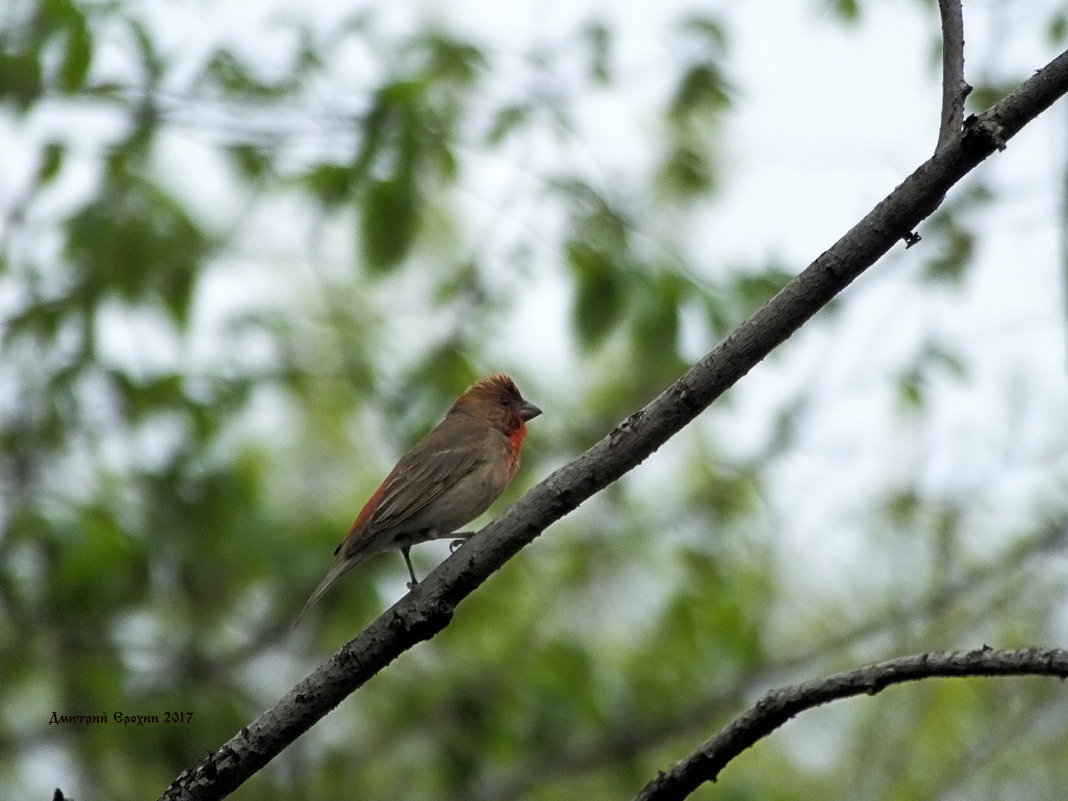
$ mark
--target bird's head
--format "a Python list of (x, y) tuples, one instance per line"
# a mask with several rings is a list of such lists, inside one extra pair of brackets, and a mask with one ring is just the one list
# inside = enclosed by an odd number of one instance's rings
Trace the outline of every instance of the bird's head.
[(510, 436), (518, 432), (525, 432), (525, 423), (541, 414), (541, 409), (525, 400), (510, 377), (503, 374), (494, 374), (480, 380), (466, 390), (453, 404), (450, 413), (457, 411), (475, 416), (486, 421)]

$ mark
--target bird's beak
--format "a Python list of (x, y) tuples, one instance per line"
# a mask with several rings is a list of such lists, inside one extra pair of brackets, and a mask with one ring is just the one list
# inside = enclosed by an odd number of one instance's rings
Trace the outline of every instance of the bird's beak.
[(519, 410), (519, 415), (523, 421), (528, 421), (542, 414), (542, 410), (538, 407), (530, 402), (524, 401)]

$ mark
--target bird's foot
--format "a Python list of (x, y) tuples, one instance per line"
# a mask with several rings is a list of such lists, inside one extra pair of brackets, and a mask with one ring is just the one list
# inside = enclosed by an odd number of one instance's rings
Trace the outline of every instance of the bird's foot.
[(473, 536), (475, 532), (462, 532), (451, 535), (455, 537), (449, 545), (450, 553), (454, 553), (459, 547), (463, 545), (466, 540)]

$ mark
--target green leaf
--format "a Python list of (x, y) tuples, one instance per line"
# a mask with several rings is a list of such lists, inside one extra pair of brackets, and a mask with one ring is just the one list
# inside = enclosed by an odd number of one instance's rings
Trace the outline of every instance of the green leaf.
[(681, 299), (680, 286), (670, 272), (654, 281), (647, 281), (637, 299), (638, 310), (634, 318), (632, 333), (633, 350), (641, 356), (642, 363), (652, 365), (650, 373), (659, 376), (680, 372), (684, 364), (678, 353), (679, 328), (680, 324), (679, 304)]
[(426, 43), (430, 50), (427, 68), (428, 76), (434, 80), (445, 80), (461, 85), (471, 84), (486, 67), (486, 59), (481, 50), (471, 44), (443, 36), (434, 35), (427, 39)]
[(50, 142), (45, 146), (40, 166), (37, 172), (37, 183), (42, 186), (49, 184), (58, 174), (63, 164), (66, 153), (66, 146), (58, 142)]
[(625, 297), (622, 283), (611, 260), (601, 251), (576, 240), (567, 243), (565, 250), (576, 279), (576, 291), (573, 309), (573, 320), (581, 345), (588, 350), (600, 345), (621, 320)]
[(861, 14), (861, 7), (857, 0), (824, 0), (827, 8), (844, 23), (851, 24), (859, 22)]
[(107, 372), (117, 396), (121, 398), (126, 419), (135, 422), (142, 421), (162, 411), (187, 408), (188, 404), (183, 388), (183, 377), (176, 373), (169, 373), (144, 379), (136, 379), (123, 371), (111, 370)]
[(0, 100), (10, 100), (20, 112), (25, 112), (43, 95), (43, 78), (40, 64), (33, 53), (10, 53), (0, 52)]
[(669, 106), (669, 117), (678, 125), (694, 115), (721, 111), (730, 103), (730, 88), (718, 65), (712, 61), (704, 61), (691, 67), (681, 79)]
[(416, 105), (416, 101), (425, 93), (427, 87), (425, 82), (416, 80), (396, 80), (382, 86), (377, 93), (377, 104), (386, 107), (404, 108)]
[(376, 180), (371, 182), (363, 202), (360, 231), (364, 258), (370, 270), (379, 273), (387, 271), (394, 267), (406, 256), (412, 245), (416, 231), (418, 199), (412, 176), (403, 174), (391, 180)]
[(301, 182), (324, 208), (333, 208), (350, 199), (353, 187), (353, 169), (349, 166), (330, 163), (321, 163), (313, 166), (302, 177)]
[(254, 77), (246, 64), (232, 51), (225, 49), (219, 49), (209, 62), (205, 72), (226, 95), (249, 95), (267, 97), (273, 94), (272, 88), (259, 81)]
[[(144, 559), (144, 550), (123, 531), (110, 510), (102, 505), (82, 510), (78, 518), (77, 529), (64, 538), (57, 563), (49, 582), (56, 610), (64, 615), (74, 614), (80, 619), (103, 620), (107, 609), (129, 603), (143, 593), (149, 571)], [(102, 571), (107, 574), (108, 580), (101, 582)]]
[(147, 28), (140, 22), (131, 18), (128, 23), (136, 44), (141, 66), (144, 70), (150, 86), (156, 86), (165, 71), (166, 63), (159, 54), (153, 39)]
[(445, 182), (452, 181), (459, 176), (460, 166), (454, 150), (449, 145), (450, 140), (448, 136), (434, 137), (428, 144), (427, 164), (436, 168), (436, 178)]
[(526, 104), (515, 104), (506, 106), (498, 110), (485, 137), (487, 144), (498, 145), (514, 131), (529, 119), (531, 108)]
[(59, 81), (61, 89), (69, 94), (75, 92), (83, 87), (90, 68), (93, 52), (93, 41), (85, 19), (82, 13), (74, 8), (72, 17), (68, 20), (66, 45), (59, 71)]
[(710, 155), (703, 149), (688, 143), (679, 142), (666, 154), (657, 172), (657, 183), (671, 198), (688, 199), (707, 193), (715, 187), (716, 173)]
[(269, 154), (261, 148), (251, 144), (242, 143), (226, 147), (225, 152), (239, 175), (249, 181), (258, 181), (270, 173), (273, 163)]
[(189, 215), (184, 206), (158, 186), (117, 172), (108, 179), (108, 184), (98, 197), (73, 215), (67, 223), (66, 256), (80, 273), (79, 282), (84, 300), (90, 304), (103, 293), (114, 292), (129, 302), (162, 301), (174, 320), (183, 323), (187, 316), (196, 274), (212, 246), (206, 234)]
[(924, 378), (918, 369), (913, 368), (904, 372), (898, 379), (898, 401), (903, 410), (907, 412), (917, 412), (921, 410), (925, 403), (927, 395)]

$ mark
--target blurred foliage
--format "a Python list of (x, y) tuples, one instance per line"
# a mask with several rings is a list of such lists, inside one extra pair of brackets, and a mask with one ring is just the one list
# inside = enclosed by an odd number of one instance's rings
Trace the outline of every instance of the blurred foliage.
[[(314, 22), (291, 10), (248, 36), (220, 33), (186, 49), (166, 19), (135, 3), (16, 0), (0, 8), (0, 124), (7, 142), (0, 255), (0, 797), (38, 797), (55, 785), (74, 798), (149, 798), (239, 729), (404, 590), (401, 559), (382, 556), (332, 593), (300, 631), (288, 627), (356, 510), (397, 456), (436, 422), (456, 392), (484, 372), (505, 368), (547, 413), (533, 424), (523, 470), (505, 502), (604, 435), (781, 288), (799, 267), (776, 259), (724, 265), (688, 240), (724, 189), (723, 127), (742, 85), (731, 66), (731, 15), (685, 14), (667, 32), (672, 57), (644, 163), (623, 168), (582, 141), (588, 103), (626, 96), (634, 67), (621, 63), (613, 18), (593, 18), (520, 54), (427, 22), (401, 34), (368, 11)], [(969, 352), (932, 326), (920, 327), (873, 392), (849, 385), (886, 423), (876, 471), (859, 490), (816, 418), (837, 420), (850, 395), (826, 371), (855, 329), (841, 308), (760, 370), (774, 389), (737, 390), (642, 469), (565, 519), (464, 604), (448, 631), (400, 659), (232, 797), (325, 798), (486, 799), (626, 798), (768, 686), (917, 649), (1052, 642), (1064, 629), (1063, 492), (1013, 494), (1013, 514), (994, 514), (999, 492), (1051, 469), (993, 444), (942, 484), (925, 478), (946, 393), (977, 393)], [(805, 716), (728, 768), (715, 798), (1060, 798), (1068, 775), (1065, 688), (1038, 681), (931, 682)], [(910, 285), (931, 296), (965, 291), (997, 189), (971, 182), (926, 223)], [(868, 2), (819, 2), (815, 10), (861, 26)], [(517, 169), (503, 197), (487, 197), (478, 177), (505, 164)], [(192, 713), (187, 723), (124, 725), (110, 716)], [(1013, 81), (1004, 75), (978, 85), (969, 102), (987, 104)], [(529, 324), (531, 304), (562, 294), (563, 311)], [(109, 715), (110, 723), (48, 725), (53, 715)], [(414, 555), (424, 573), (447, 553), (427, 545)], [(1065, 15), (1045, 20), (1044, 36), (1064, 43)], [(798, 548), (813, 529), (829, 549)], [(822, 452), (833, 480), (812, 478)], [(814, 571), (813, 553), (840, 563)]]

